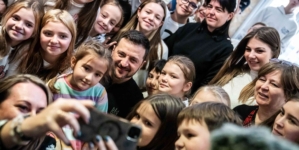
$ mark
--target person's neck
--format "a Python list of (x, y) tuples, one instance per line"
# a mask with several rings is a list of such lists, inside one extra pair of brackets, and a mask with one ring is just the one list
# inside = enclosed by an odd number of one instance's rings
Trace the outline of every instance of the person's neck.
[(171, 16), (172, 20), (180, 24), (186, 24), (188, 19), (188, 17), (186, 17), (178, 15), (176, 11), (173, 11), (175, 12), (171, 14)]
[(85, 4), (86, 3), (81, 3), (76, 0), (70, 0), (70, 3), (74, 6), (79, 8), (83, 8)]
[(258, 111), (257, 109), (257, 113), (255, 119), (255, 124), (259, 124), (263, 122), (272, 116), (277, 110), (269, 109), (269, 107), (265, 107), (259, 106)]
[(56, 63), (58, 57), (48, 56), (50, 55), (45, 54), (44, 50), (43, 49), (41, 53), (43, 58), (46, 62), (47, 62), (52, 65)]
[(97, 37), (95, 36), (100, 35), (94, 30), (96, 29), (92, 28), (89, 35), (91, 37)]
[(208, 31), (212, 33), (212, 32), (216, 29), (209, 26), (207, 26)]
[(291, 4), (289, 4), (285, 7), (284, 8), (285, 14), (290, 14), (294, 12), (295, 8), (296, 7), (292, 7)]
[(9, 41), (7, 46), (10, 47), (14, 47), (18, 45), (19, 44), (21, 43), (17, 41)]

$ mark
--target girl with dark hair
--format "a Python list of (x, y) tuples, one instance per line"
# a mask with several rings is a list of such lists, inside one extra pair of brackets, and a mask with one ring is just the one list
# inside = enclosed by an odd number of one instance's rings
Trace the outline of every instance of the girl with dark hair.
[(158, 94), (150, 96), (144, 100), (135, 105), (135, 106), (127, 118), (129, 120), (133, 123), (135, 123), (142, 126), (141, 140), (138, 143), (137, 150), (173, 150), (175, 141), (177, 138), (177, 133), (175, 132), (177, 128), (177, 117), (180, 111), (185, 107), (181, 100), (166, 94)]
[(241, 90), (257, 76), (257, 73), (264, 64), (268, 63), (271, 58), (278, 58), (280, 51), (280, 40), (278, 32), (274, 28), (270, 27), (261, 27), (261, 28), (254, 30), (246, 35), (241, 41), (233, 52), (231, 56), (227, 59), (221, 69), (211, 81), (210, 84), (215, 85), (221, 86), (229, 95), (231, 100), (231, 109), (243, 103), (239, 99), (240, 94)]
[(253, 125), (262, 124), (266, 120), (276, 113), (285, 103), (289, 99), (295, 95), (293, 94), (297, 94), (299, 86), (299, 68), (291, 63), (283, 60), (271, 59), (271, 61), (263, 66), (259, 71), (257, 77), (251, 83), (244, 87), (240, 94), (240, 98), (241, 102), (246, 103), (247, 101), (251, 101), (255, 100), (258, 106), (254, 106), (242, 105), (235, 107), (234, 109), (240, 116), (243, 121), (243, 126), (249, 126)]
[(229, 56), (233, 49), (229, 38), (228, 31), (229, 25), (234, 15), (234, 10), (236, 6), (236, 0), (205, 0), (206, 8), (206, 16), (205, 20), (201, 23), (190, 23), (180, 28), (171, 36), (165, 41), (169, 49), (169, 55), (184, 55), (190, 58), (193, 62), (195, 66), (196, 70), (196, 77), (192, 89), (192, 94), (200, 87), (207, 84), (214, 77), (221, 67), (228, 56)]
[[(159, 93), (159, 84), (158, 80), (162, 70), (166, 63), (166, 60), (162, 59), (157, 61), (153, 64), (155, 65), (150, 65), (149, 69), (150, 71), (146, 80), (146, 87), (147, 93), (146, 95), (150, 95)], [(145, 97), (147, 96), (143, 96)]]

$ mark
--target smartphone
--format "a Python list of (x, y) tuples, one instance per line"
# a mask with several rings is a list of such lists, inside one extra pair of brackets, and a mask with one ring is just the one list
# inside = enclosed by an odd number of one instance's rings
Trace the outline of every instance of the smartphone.
[(118, 117), (112, 114), (106, 114), (102, 112), (101, 112), (95, 108), (91, 108), (89, 109), (91, 117), (91, 118), (89, 123), (87, 124), (82, 120), (84, 119), (79, 118), (80, 129), (82, 133), (80, 137), (76, 138), (84, 142), (93, 142), (97, 134), (103, 137), (108, 135), (109, 136), (110, 136), (115, 143), (119, 150), (132, 150), (136, 149), (139, 139), (142, 130), (140, 126), (133, 124), (126, 120)]

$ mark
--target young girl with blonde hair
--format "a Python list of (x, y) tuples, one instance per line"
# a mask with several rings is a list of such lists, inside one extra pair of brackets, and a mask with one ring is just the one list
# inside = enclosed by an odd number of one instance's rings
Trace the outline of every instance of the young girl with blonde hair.
[(22, 58), (18, 66), (15, 66), (16, 72), (23, 73), (33, 74), (38, 76), (45, 81), (47, 81), (56, 76), (62, 73), (67, 70), (70, 66), (69, 62), (71, 57), (73, 53), (75, 43), (76, 33), (76, 27), (73, 19), (71, 15), (67, 11), (56, 9), (52, 10), (49, 10), (44, 16), (41, 23), (41, 28), (40, 39), (34, 48), (30, 49), (28, 53), (24, 53)]
[(176, 97), (180, 98), (185, 104), (187, 106), (189, 105), (189, 101), (187, 97), (188, 97), (191, 92), (191, 88), (193, 83), (193, 81), (195, 78), (195, 68), (193, 63), (188, 57), (176, 55), (175, 56), (171, 56), (167, 61), (161, 72), (159, 79), (159, 90), (160, 92), (164, 92)]

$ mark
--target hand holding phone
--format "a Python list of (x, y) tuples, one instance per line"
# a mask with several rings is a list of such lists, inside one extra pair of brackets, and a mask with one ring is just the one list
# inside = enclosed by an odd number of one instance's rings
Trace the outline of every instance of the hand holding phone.
[(137, 125), (131, 123), (124, 119), (115, 116), (111, 114), (106, 114), (99, 111), (94, 108), (90, 108), (92, 109), (89, 109), (90, 113), (90, 120), (89, 124), (87, 124), (80, 118), (79, 120), (80, 128), (82, 135), (76, 138), (84, 142), (93, 142), (96, 136), (99, 135), (103, 137), (108, 136), (112, 137), (111, 138), (115, 143), (119, 150), (131, 150), (136, 149), (137, 144), (141, 133), (141, 129), (142, 128)]

